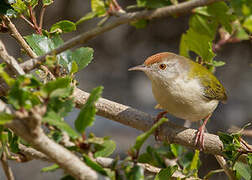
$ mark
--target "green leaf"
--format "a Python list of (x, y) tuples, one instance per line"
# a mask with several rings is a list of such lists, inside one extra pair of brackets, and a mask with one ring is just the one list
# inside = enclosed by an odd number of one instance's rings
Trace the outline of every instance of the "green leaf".
[(2, 63), (0, 65), (0, 77), (5, 81), (8, 86), (12, 86), (14, 83), (14, 79), (10, 77), (8, 73), (7, 72), (6, 73), (4, 69), (6, 66), (6, 64)]
[(9, 147), (11, 151), (11, 152), (16, 153), (18, 153), (20, 151), (19, 146), (19, 141), (20, 141), (19, 137), (10, 131), (8, 131), (9, 146)]
[(54, 98), (50, 98), (49, 103), (48, 101), (47, 112), (52, 111), (56, 113), (61, 117), (65, 117), (69, 112), (71, 112), (75, 104), (74, 103), (73, 99), (63, 99), (63, 98), (59, 96), (60, 97)]
[(93, 12), (95, 12), (98, 17), (103, 16), (106, 14), (106, 8), (103, 0), (91, 0), (91, 8)]
[(210, 18), (206, 16), (198, 15), (200, 14), (196, 14), (190, 17), (189, 24), (190, 28), (197, 32), (197, 33), (206, 35), (207, 36), (211, 39), (214, 39), (215, 37), (216, 32), (218, 25), (217, 21), (213, 20)]
[(63, 20), (58, 22), (54, 24), (53, 24), (50, 30), (51, 33), (57, 32), (60, 33), (64, 33), (71, 32), (76, 30), (76, 26), (75, 23), (72, 22), (68, 20)]
[(243, 27), (247, 29), (247, 30), (251, 32), (249, 33), (252, 33), (252, 15), (250, 15), (250, 16), (246, 18), (243, 24)]
[(16, 3), (11, 4), (12, 8), (17, 12), (20, 14), (23, 14), (27, 9), (27, 7), (25, 3), (21, 0), (16, 0)]
[(166, 6), (171, 5), (171, 4), (170, 0), (137, 0), (137, 3), (138, 7), (144, 7), (152, 9), (156, 8), (160, 8)]
[(170, 144), (171, 151), (175, 157), (178, 157), (179, 151), (178, 153), (179, 149), (179, 145), (175, 144)]
[[(76, 62), (79, 67), (77, 68), (80, 70), (85, 67), (90, 63), (93, 58), (93, 50), (92, 48), (84, 47), (86, 48), (82, 47), (74, 51), (73, 52), (69, 50), (63, 52), (57, 55), (57, 56), (59, 63), (69, 71), (71, 71), (73, 61), (77, 61)], [(25, 39), (30, 46), (37, 55), (40, 56), (60, 46), (64, 43), (62, 39), (59, 35), (55, 34), (50, 38), (40, 35), (34, 34), (29, 36), (25, 36)]]
[(107, 176), (107, 172), (105, 171), (103, 167), (98, 164), (90, 159), (86, 154), (82, 154), (83, 156), (84, 161), (86, 164), (87, 165), (94, 170), (103, 175)]
[(9, 92), (8, 97), (7, 95), (8, 102), (14, 106), (14, 108), (19, 109), (22, 107), (26, 109), (29, 109), (41, 103), (41, 102), (39, 98), (35, 89), (40, 88), (41, 84), (34, 76), (30, 75), (25, 75), (23, 76), (19, 76), (16, 80)]
[(132, 167), (129, 173), (129, 177), (126, 179), (133, 180), (144, 180), (144, 171), (143, 167), (140, 166), (136, 164), (136, 165), (133, 166), (133, 169)]
[(140, 135), (136, 138), (136, 141), (134, 145), (131, 149), (134, 151), (134, 150), (139, 151), (143, 144), (152, 133), (153, 135), (153, 133), (159, 126), (165, 122), (169, 121), (167, 120), (169, 119), (163, 118), (161, 119), (156, 123), (147, 131), (144, 133)]
[[(187, 52), (184, 51), (188, 50), (191, 50), (196, 53), (206, 62), (211, 62), (213, 58), (215, 55), (212, 50), (212, 41), (210, 37), (206, 35), (202, 34), (200, 34), (192, 29), (190, 28), (185, 35), (182, 36), (183, 39), (182, 39), (181, 43), (183, 43), (183, 45), (180, 45), (184, 48), (180, 51), (184, 54)], [(188, 54), (188, 52), (186, 53)]]
[(9, 122), (13, 120), (14, 119), (14, 115), (3, 112), (0, 112), (0, 125), (4, 125), (4, 124)]
[(59, 165), (55, 164), (52, 165), (47, 167), (42, 168), (41, 171), (42, 172), (52, 172), (60, 168)]
[(114, 151), (116, 147), (116, 145), (114, 141), (110, 140), (105, 140), (103, 144), (102, 145), (101, 144), (102, 148), (94, 153), (94, 156), (95, 158), (100, 157), (107, 157), (111, 155)]
[(53, 3), (53, 0), (42, 0), (44, 6), (48, 6)]
[(215, 67), (219, 67), (224, 65), (227, 64), (223, 61), (213, 61), (212, 65)]
[(40, 56), (56, 48), (52, 40), (49, 38), (45, 36), (34, 34), (28, 36), (24, 36), (25, 39), (29, 45), (33, 50), (36, 54), (36, 55)]
[(236, 162), (234, 166), (234, 170), (236, 170), (236, 174), (238, 177), (242, 177), (246, 180), (251, 180), (252, 178), (252, 170), (248, 165), (241, 162)]
[(229, 14), (229, 8), (225, 2), (217, 2), (208, 6), (208, 11), (213, 17), (218, 22), (230, 33), (232, 32), (231, 22), (233, 18), (231, 14)]
[(73, 60), (77, 63), (78, 67), (79, 71), (80, 70), (84, 68), (92, 61), (93, 57), (94, 50), (92, 48), (86, 47), (82, 47), (78, 49), (74, 51), (73, 50), (72, 56), (72, 60)]
[(200, 163), (199, 154), (199, 150), (195, 150), (195, 151), (192, 161), (191, 160), (190, 170), (198, 170), (199, 165)]
[[(42, 89), (42, 91), (46, 96), (50, 96), (51, 95), (53, 91), (57, 90), (62, 89), (65, 91), (70, 91), (66, 88), (70, 88), (70, 84), (72, 80), (70, 79), (72, 78), (68, 77), (60, 78), (62, 77), (55, 79), (57, 80), (50, 81), (47, 83), (46, 83)], [(57, 93), (54, 93), (53, 96), (56, 96)], [(58, 91), (59, 95), (63, 95), (60, 93)], [(64, 91), (63, 93), (65, 93)]]
[(97, 12), (90, 12), (88, 13), (79, 19), (75, 24), (76, 26), (86, 21), (94, 18), (94, 16), (95, 18), (97, 14), (95, 13)]
[(74, 73), (78, 72), (78, 66), (76, 62), (77, 61), (73, 61), (71, 65), (71, 69), (70, 74), (74, 74)]
[(38, 4), (38, 0), (25, 0), (25, 1), (28, 5), (33, 7), (34, 9)]
[(163, 169), (155, 176), (155, 180), (166, 180), (171, 179), (171, 178), (174, 173), (178, 168), (178, 166), (176, 165), (174, 166), (168, 166), (167, 168)]
[(74, 139), (78, 137), (79, 137), (79, 136), (74, 129), (71, 128), (58, 114), (52, 111), (49, 112), (48, 111), (45, 117), (43, 117), (43, 122), (46, 122), (50, 124), (51, 125), (55, 126), (60, 129), (66, 132), (67, 132), (67, 133), (70, 137)]
[(75, 121), (75, 126), (76, 130), (80, 133), (83, 133), (87, 127), (92, 125), (93, 123), (96, 112), (95, 104), (97, 100), (98, 100), (101, 95), (103, 88), (104, 87), (100, 86), (98, 87), (93, 89), (87, 101), (81, 110), (76, 120)]

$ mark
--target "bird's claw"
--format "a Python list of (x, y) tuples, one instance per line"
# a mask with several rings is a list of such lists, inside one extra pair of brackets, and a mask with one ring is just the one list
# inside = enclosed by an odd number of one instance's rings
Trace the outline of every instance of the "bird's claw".
[(199, 146), (199, 150), (201, 151), (204, 150), (204, 130), (201, 126), (201, 128), (199, 128), (198, 133), (197, 131), (195, 142), (195, 146)]

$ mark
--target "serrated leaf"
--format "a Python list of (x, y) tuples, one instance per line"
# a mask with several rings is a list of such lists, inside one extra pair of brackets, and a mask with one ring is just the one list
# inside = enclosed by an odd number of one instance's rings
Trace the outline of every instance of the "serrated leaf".
[(76, 26), (86, 21), (94, 18), (94, 16), (95, 18), (97, 14), (95, 13), (97, 12), (90, 12), (88, 13), (81, 18), (75, 23), (76, 25)]
[(171, 179), (171, 178), (174, 173), (178, 168), (178, 166), (176, 165), (174, 166), (168, 166), (167, 168), (163, 169), (156, 175), (154, 180), (166, 180)]
[(100, 157), (107, 157), (111, 155), (114, 151), (116, 147), (116, 145), (114, 141), (110, 140), (105, 140), (103, 144), (100, 146), (102, 146), (101, 150), (95, 152), (94, 155), (95, 158)]
[(69, 126), (58, 114), (52, 111), (49, 112), (48, 111), (45, 117), (43, 117), (43, 122), (46, 122), (50, 124), (51, 125), (55, 126), (60, 129), (66, 132), (67, 132), (67, 133), (70, 137), (74, 139), (78, 137), (79, 137), (79, 136), (76, 131)]
[(210, 37), (206, 35), (197, 33), (197, 32), (190, 28), (182, 37), (181, 42), (183, 45), (179, 46), (183, 48), (184, 49), (180, 50), (183, 54), (189, 54), (186, 51), (190, 50), (196, 53), (206, 62), (211, 62), (213, 58), (215, 55), (212, 50), (212, 41)]
[(230, 33), (232, 32), (231, 22), (233, 18), (231, 14), (228, 13), (229, 9), (229, 8), (225, 2), (215, 2), (207, 7), (207, 10), (215, 19), (216, 20)]
[(92, 61), (93, 57), (94, 50), (92, 48), (86, 47), (82, 47), (80, 48), (76, 49), (78, 50), (73, 51), (72, 56), (72, 60), (73, 60), (77, 63), (78, 67), (79, 71), (80, 70), (84, 68)]
[(0, 112), (0, 125), (4, 125), (4, 124), (9, 122), (13, 120), (14, 119), (14, 115), (3, 112)]
[(105, 171), (103, 167), (98, 164), (90, 159), (86, 154), (83, 154), (83, 157), (84, 161), (86, 164), (87, 165), (94, 170), (103, 175), (107, 176), (107, 172)]
[(42, 172), (52, 172), (60, 168), (59, 165), (55, 164), (52, 165), (47, 167), (42, 168), (41, 171)]
[(96, 14), (98, 17), (103, 16), (106, 14), (106, 8), (103, 0), (91, 0), (91, 8), (94, 13), (96, 13)]
[(161, 119), (156, 123), (147, 131), (144, 133), (140, 135), (136, 138), (136, 141), (134, 145), (131, 149), (134, 151), (139, 151), (143, 144), (152, 133), (153, 135), (153, 133), (159, 126), (165, 122), (169, 121), (167, 120), (169, 119), (163, 118)]
[(103, 88), (104, 87), (100, 86), (98, 87), (93, 89), (86, 103), (85, 104), (82, 108), (76, 120), (75, 121), (75, 128), (79, 133), (83, 133), (87, 127), (92, 125), (94, 121), (94, 119), (96, 112), (95, 104), (97, 100), (98, 100), (101, 95)]
[(241, 162), (236, 162), (234, 166), (234, 170), (236, 170), (236, 173), (238, 177), (240, 176), (244, 178), (246, 180), (251, 180), (252, 178), (252, 170), (248, 165)]
[(50, 31), (51, 33), (55, 32), (62, 33), (66, 33), (71, 32), (76, 30), (76, 26), (75, 23), (72, 22), (68, 20), (64, 20), (60, 21), (52, 25)]

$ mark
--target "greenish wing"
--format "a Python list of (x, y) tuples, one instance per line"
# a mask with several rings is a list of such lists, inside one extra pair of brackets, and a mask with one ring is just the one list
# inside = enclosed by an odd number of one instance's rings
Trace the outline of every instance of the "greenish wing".
[(208, 76), (204, 78), (201, 78), (201, 83), (203, 84), (204, 88), (204, 96), (209, 99), (212, 100), (216, 99), (217, 100), (224, 102), (227, 100), (227, 96), (225, 90), (225, 88), (223, 86), (214, 75), (213, 76), (211, 72), (209, 72)]
[(209, 71), (204, 67), (197, 63), (188, 59), (184, 59), (186, 60), (190, 66), (189, 78), (193, 78), (197, 77), (204, 88), (203, 96), (211, 100), (218, 100), (224, 102), (227, 100), (227, 97), (225, 89), (223, 86), (215, 76)]

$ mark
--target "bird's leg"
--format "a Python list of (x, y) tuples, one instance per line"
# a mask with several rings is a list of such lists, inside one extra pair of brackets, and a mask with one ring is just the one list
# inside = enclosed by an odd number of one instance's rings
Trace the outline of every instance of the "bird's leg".
[(196, 135), (195, 145), (196, 147), (199, 143), (199, 147), (201, 151), (202, 150), (204, 149), (204, 135), (205, 127), (207, 123), (207, 122), (211, 116), (213, 114), (209, 114), (204, 120), (203, 124), (200, 126)]
[[(164, 112), (160, 112), (157, 116), (154, 122), (154, 125), (156, 123), (168, 113), (167, 111), (162, 111)], [(155, 136), (155, 140), (158, 141), (160, 140), (158, 136), (159, 132), (159, 128), (157, 128), (154, 135)]]

